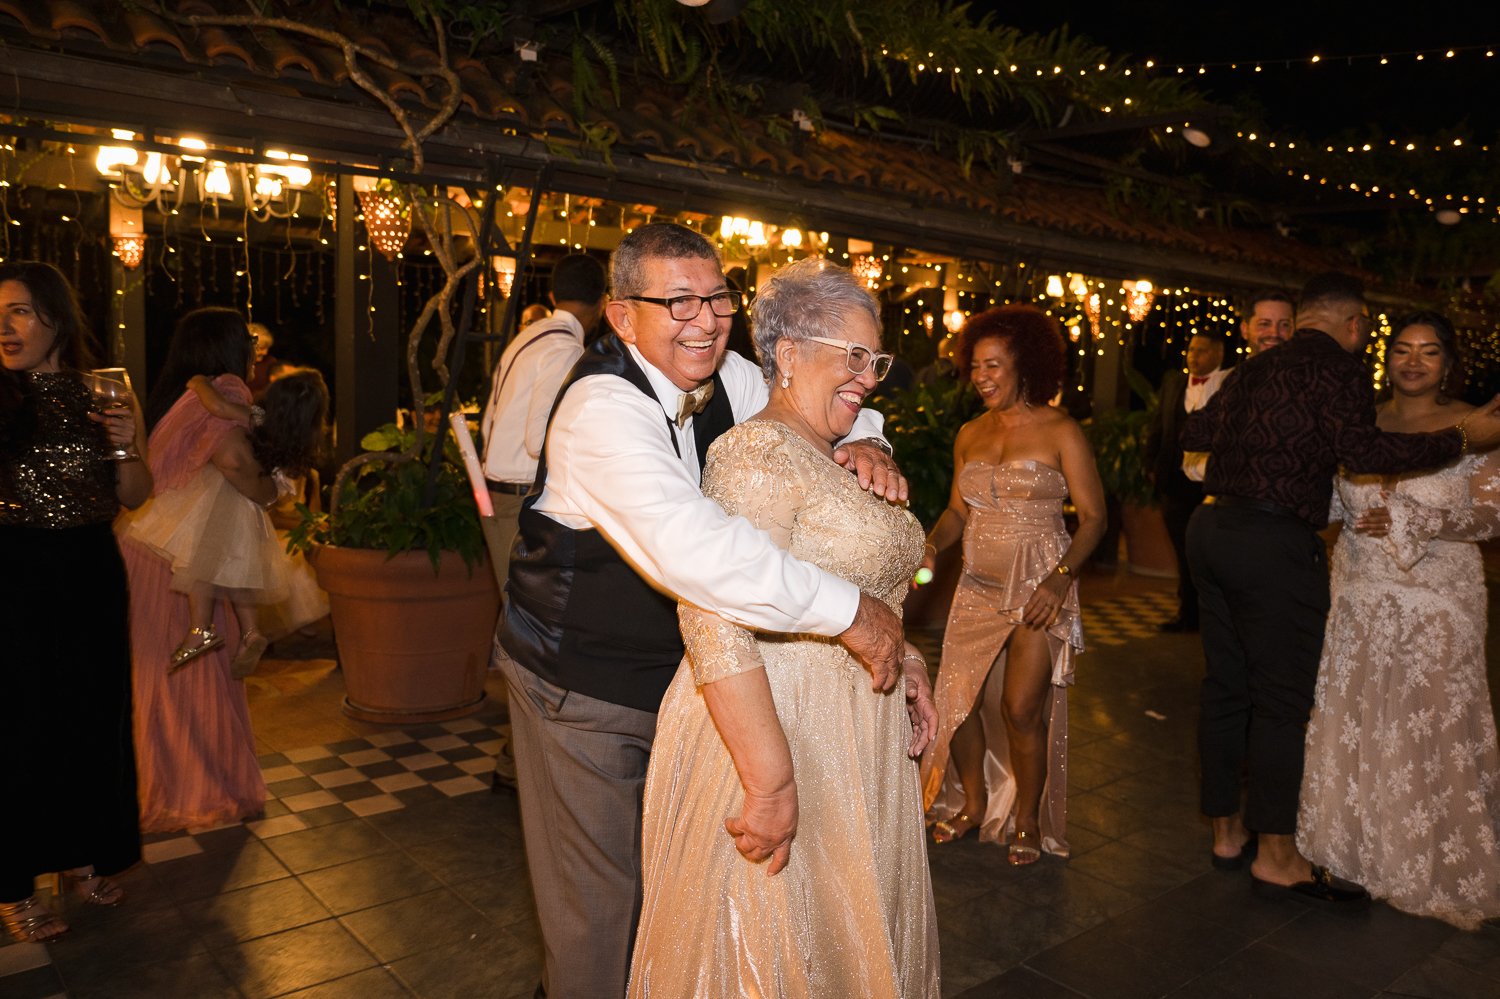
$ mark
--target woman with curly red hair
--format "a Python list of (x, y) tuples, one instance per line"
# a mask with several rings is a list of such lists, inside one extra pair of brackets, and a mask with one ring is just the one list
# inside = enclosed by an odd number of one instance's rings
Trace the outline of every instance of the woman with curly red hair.
[[(1065, 345), (1056, 322), (1030, 305), (1007, 305), (971, 317), (961, 332), (957, 361), (980, 395), (987, 411), (960, 429), (955, 442), (955, 471), (950, 504), (928, 537), (925, 565), (962, 536), (964, 569), (948, 620), (936, 693), (940, 732), (921, 760), (924, 800), (937, 842), (950, 842), (978, 826), (981, 840), (1006, 844), (1011, 864), (1033, 864), (1043, 851), (1067, 857), (1065, 830), (1066, 693), (1083, 642), (1075, 576), (1106, 530), (1105, 501), (1092, 450), (1076, 421), (1050, 403), (1066, 375)], [(1076, 536), (1069, 538), (1061, 508), (1070, 494), (1080, 519)]]

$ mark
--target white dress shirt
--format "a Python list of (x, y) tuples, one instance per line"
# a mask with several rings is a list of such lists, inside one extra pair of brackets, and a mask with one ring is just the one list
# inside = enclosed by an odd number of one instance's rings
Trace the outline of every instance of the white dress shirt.
[[(547, 442), (548, 478), (533, 509), (574, 530), (597, 528), (642, 576), (664, 591), (744, 627), (782, 633), (840, 634), (853, 622), (860, 596), (856, 585), (792, 557), (744, 517), (729, 517), (717, 503), (702, 494), (692, 417), (680, 428), (668, 426), (667, 413), (675, 415), (681, 391), (631, 345), (629, 349), (664, 405), (617, 376), (597, 375), (581, 379), (569, 390), (555, 416)], [(719, 372), (736, 424), (760, 412), (769, 400), (769, 391), (759, 367), (736, 354), (726, 353)], [(865, 409), (847, 439), (879, 438), (884, 417)]]
[(482, 465), (485, 478), (496, 481), (529, 484), (534, 481), (547, 423), (558, 389), (584, 350), (585, 330), (572, 313), (560, 310), (522, 330), (503, 353), (493, 375), (492, 389), (481, 423), (484, 446)]
[[(1184, 397), (1185, 410), (1190, 414), (1202, 408), (1218, 390), (1228, 373), (1227, 369), (1221, 367), (1216, 369), (1207, 376), (1205, 381), (1195, 385), (1190, 374)], [(1182, 469), (1185, 475), (1196, 483), (1204, 480), (1209, 452), (1184, 452)]]

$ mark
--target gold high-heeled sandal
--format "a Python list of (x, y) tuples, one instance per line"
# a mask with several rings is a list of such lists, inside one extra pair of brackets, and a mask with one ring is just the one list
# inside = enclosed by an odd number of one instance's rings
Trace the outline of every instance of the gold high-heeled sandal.
[[(961, 838), (976, 827), (976, 823), (965, 812), (953, 817), (953, 823), (968, 823), (962, 834), (958, 832), (950, 822), (941, 820), (934, 823), (933, 828), (933, 841), (938, 844), (951, 843)], [(947, 839), (938, 839), (937, 834), (940, 830), (947, 835)]]
[[(203, 654), (219, 647), (224, 643), (223, 636), (219, 635), (211, 623), (207, 628), (191, 628), (182, 642), (172, 654), (169, 675), (177, 672)], [(184, 648), (187, 639), (195, 634), (204, 639), (198, 647), (190, 649)]]
[[(126, 892), (116, 884), (103, 876), (95, 873), (84, 876), (69, 872), (68, 877), (78, 889), (79, 897), (86, 903), (103, 907), (111, 907), (121, 904), (128, 897)], [(91, 890), (85, 892), (85, 884), (92, 881), (100, 882)], [(118, 892), (117, 896), (110, 900), (110, 894)]]
[(1040, 859), (1041, 850), (1030, 842), (1037, 835), (1021, 831), (1017, 831), (1008, 847), (1007, 859), (1012, 865), (1019, 866), (1029, 865)]
[[(0, 923), (11, 938), (20, 943), (41, 943), (56, 939), (69, 931), (69, 926), (55, 914), (41, 904), (32, 896), (19, 902), (0, 904)], [(48, 927), (59, 927), (55, 932), (39, 935), (40, 931)], [(20, 914), (34, 909), (37, 913), (28, 917)]]

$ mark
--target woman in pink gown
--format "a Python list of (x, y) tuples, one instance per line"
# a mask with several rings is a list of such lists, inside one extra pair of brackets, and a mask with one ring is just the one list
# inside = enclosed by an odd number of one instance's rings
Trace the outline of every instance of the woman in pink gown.
[[(171, 563), (130, 538), (116, 525), (130, 583), (131, 640), (134, 662), (135, 725), (142, 832), (174, 831), (239, 820), (262, 811), (266, 792), (257, 761), (244, 685), (231, 678), (230, 659), (239, 645), (238, 623), (225, 600), (215, 610), (214, 625), (225, 644), (169, 675), (172, 654), (190, 628), (187, 596), (170, 590)], [(210, 460), (239, 488), (258, 502), (275, 500), (275, 487), (252, 460), (245, 424), (212, 417), (185, 382), (196, 373), (212, 378), (214, 387), (230, 401), (249, 406), (251, 394), (243, 379), (250, 369), (254, 341), (242, 316), (230, 309), (205, 308), (189, 313), (178, 323), (164, 368), (151, 394), (146, 413), (155, 495), (187, 485)]]

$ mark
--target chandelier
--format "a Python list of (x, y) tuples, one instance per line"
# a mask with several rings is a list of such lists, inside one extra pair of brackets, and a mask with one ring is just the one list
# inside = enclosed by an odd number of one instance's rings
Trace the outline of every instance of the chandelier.
[(1122, 284), (1125, 290), (1127, 312), (1133, 322), (1141, 322), (1151, 310), (1155, 293), (1152, 283), (1146, 280), (1134, 281), (1127, 281)]
[(400, 202), (394, 197), (376, 190), (362, 190), (357, 193), (364, 216), (365, 226), (373, 245), (389, 260), (393, 260), (406, 244), (410, 231), (410, 220), (402, 214)]
[(516, 270), (516, 258), (497, 256), (492, 259), (496, 274), (495, 281), (497, 290), (502, 297), (509, 297), (512, 291)]
[(874, 255), (853, 256), (851, 263), (851, 268), (854, 275), (865, 282), (872, 291), (877, 287), (884, 271), (884, 262)]

